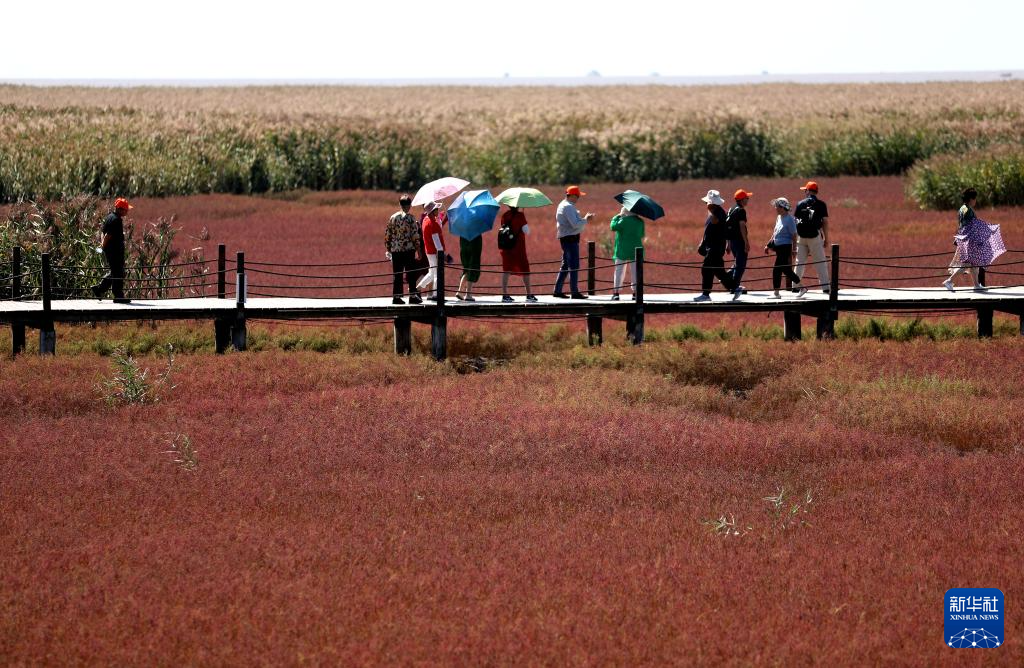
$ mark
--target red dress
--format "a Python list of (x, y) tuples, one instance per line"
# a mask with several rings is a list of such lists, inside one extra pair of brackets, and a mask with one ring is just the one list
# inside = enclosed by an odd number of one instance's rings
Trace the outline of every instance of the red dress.
[(507, 210), (502, 217), (502, 226), (507, 225), (511, 227), (516, 237), (516, 245), (511, 249), (498, 249), (502, 260), (503, 271), (518, 275), (528, 274), (530, 270), (526, 246), (526, 236), (521, 230), (527, 223), (526, 217), (521, 210), (517, 211)]

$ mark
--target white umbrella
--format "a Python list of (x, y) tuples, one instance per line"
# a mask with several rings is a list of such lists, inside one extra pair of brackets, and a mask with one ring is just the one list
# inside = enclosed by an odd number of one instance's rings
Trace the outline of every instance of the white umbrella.
[(433, 201), (439, 201), (456, 193), (468, 186), (470, 182), (465, 180), (454, 177), (445, 177), (428, 183), (420, 188), (412, 201), (412, 205), (423, 205)]

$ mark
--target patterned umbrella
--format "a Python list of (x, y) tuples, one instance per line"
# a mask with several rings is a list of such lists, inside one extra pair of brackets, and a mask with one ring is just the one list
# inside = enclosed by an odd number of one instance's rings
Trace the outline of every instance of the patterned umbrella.
[(450, 231), (460, 237), (471, 240), (492, 229), (499, 210), (500, 205), (487, 190), (476, 190), (460, 193), (447, 210)]
[(419, 189), (412, 202), (414, 206), (427, 204), (429, 202), (438, 202), (456, 193), (466, 187), (471, 182), (454, 177), (444, 177), (426, 184)]

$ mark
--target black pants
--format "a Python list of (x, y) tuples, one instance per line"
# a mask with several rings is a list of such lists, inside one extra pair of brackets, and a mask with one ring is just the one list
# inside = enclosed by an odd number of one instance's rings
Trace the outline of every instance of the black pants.
[(403, 272), (409, 288), (409, 295), (417, 293), (415, 286), (419, 276), (420, 269), (419, 264), (415, 259), (415, 251), (402, 251), (400, 252), (392, 252), (393, 286), (393, 296), (400, 297), (403, 293)]
[(108, 265), (108, 272), (104, 277), (100, 283), (95, 286), (95, 290), (101, 295), (105, 294), (108, 290), (112, 291), (114, 298), (119, 299), (124, 299), (124, 292), (123, 288), (125, 268), (124, 258), (123, 254), (110, 254), (104, 253), (105, 258)]
[(729, 272), (725, 270), (724, 263), (724, 256), (721, 254), (714, 255), (709, 253), (704, 259), (701, 271), (702, 279), (702, 293), (709, 294), (712, 288), (714, 279), (717, 278), (727, 290), (731, 291), (735, 289), (736, 285)]
[(775, 261), (772, 272), (773, 289), (777, 292), (781, 286), (781, 280), (783, 276), (787, 277), (796, 285), (800, 283), (800, 279), (793, 270), (791, 266), (792, 262), (792, 244), (785, 244), (783, 245), (776, 245), (774, 248), (776, 255)]

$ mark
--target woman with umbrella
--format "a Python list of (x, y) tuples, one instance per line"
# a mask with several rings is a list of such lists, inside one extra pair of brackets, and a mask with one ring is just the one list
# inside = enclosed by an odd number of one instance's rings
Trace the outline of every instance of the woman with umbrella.
[(521, 208), (512, 206), (502, 216), (501, 225), (502, 229), (499, 233), (499, 253), (501, 257), (503, 270), (502, 281), (502, 302), (509, 302), (514, 301), (508, 292), (508, 286), (510, 275), (521, 276), (527, 293), (525, 298), (527, 302), (537, 302), (537, 298), (533, 295), (530, 280), (530, 268), (526, 245), (526, 237), (529, 233), (528, 222)]
[(498, 245), (503, 267), (502, 286), (502, 302), (513, 302), (512, 297), (508, 293), (508, 283), (510, 275), (514, 274), (522, 277), (527, 294), (526, 302), (538, 302), (537, 298), (533, 295), (530, 280), (530, 267), (527, 255), (526, 237), (529, 233), (528, 222), (522, 209), (547, 206), (552, 204), (551, 200), (537, 189), (516, 187), (508, 189), (499, 194), (496, 201), (509, 207), (502, 217), (502, 223), (498, 235)]
[(447, 209), (450, 232), (460, 237), (460, 255), (463, 268), (463, 273), (455, 299), (471, 302), (475, 301), (471, 295), (472, 285), (479, 280), (484, 233), (492, 229), (500, 206), (487, 190), (477, 190), (461, 193)]
[(636, 274), (635, 258), (637, 249), (641, 248), (645, 232), (644, 222), (642, 216), (654, 221), (665, 215), (663, 208), (651, 198), (637, 191), (628, 190), (614, 197), (623, 205), (619, 213), (612, 218), (610, 226), (615, 235), (615, 241), (613, 257), (615, 262), (612, 300), (619, 300), (625, 272), (628, 265), (631, 277), (631, 290), (635, 290)]

